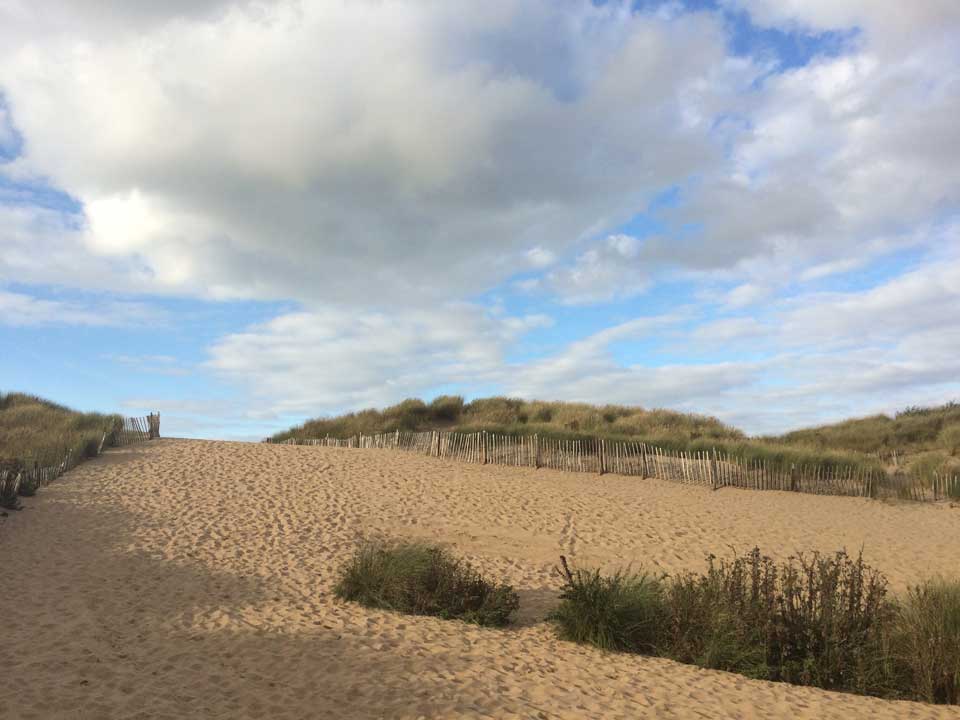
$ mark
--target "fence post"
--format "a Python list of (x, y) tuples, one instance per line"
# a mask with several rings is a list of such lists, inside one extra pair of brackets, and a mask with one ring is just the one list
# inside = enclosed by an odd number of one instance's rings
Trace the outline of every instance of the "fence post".
[(599, 445), (599, 474), (603, 475), (606, 471), (606, 451), (605, 440), (601, 437)]
[(646, 443), (641, 443), (640, 449), (641, 449), (642, 476), (645, 478), (650, 477), (648, 470), (647, 453)]
[(395, 441), (394, 446), (395, 448), (399, 448), (400, 444), (400, 432), (398, 428), (395, 433)]
[(718, 488), (717, 456), (716, 448), (711, 448), (710, 469), (711, 483), (714, 490)]
[(796, 471), (796, 467), (793, 463), (791, 464), (790, 475), (791, 491), (797, 492), (798, 490), (797, 475)]
[(534, 453), (534, 465), (536, 469), (540, 468), (540, 464), (541, 460), (540, 455), (540, 449), (539, 438), (536, 432), (533, 437)]
[(488, 455), (487, 450), (487, 431), (483, 430), (481, 437), (481, 452), (482, 464), (487, 464)]

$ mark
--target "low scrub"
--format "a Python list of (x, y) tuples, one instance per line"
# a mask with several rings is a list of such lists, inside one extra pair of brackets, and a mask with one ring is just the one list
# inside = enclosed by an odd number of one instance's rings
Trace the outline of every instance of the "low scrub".
[(483, 626), (502, 626), (508, 624), (519, 605), (518, 595), (511, 586), (492, 582), (486, 579), (466, 562), (456, 558), (443, 548), (416, 542), (369, 541), (360, 546), (342, 570), (334, 591), (337, 597), (371, 607), (418, 615), (428, 615), (448, 619), (457, 619)]
[(865, 564), (861, 556), (851, 557), (847, 553), (798, 555), (778, 563), (756, 550), (724, 561), (709, 556), (707, 572), (662, 576), (622, 571), (606, 577), (596, 570), (570, 570), (563, 559), (561, 605), (550, 615), (562, 638), (603, 648), (666, 657), (685, 663), (744, 674), (749, 677), (892, 698), (907, 698), (940, 703), (957, 703), (960, 684), (960, 583), (934, 582), (913, 589), (900, 601), (888, 595), (886, 578)]

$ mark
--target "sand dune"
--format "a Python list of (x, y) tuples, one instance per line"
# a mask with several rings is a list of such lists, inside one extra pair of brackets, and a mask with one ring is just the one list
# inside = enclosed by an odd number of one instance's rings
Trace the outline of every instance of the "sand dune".
[[(601, 565), (640, 564), (669, 571), (703, 567), (705, 553), (753, 547), (781, 557), (799, 548), (864, 550), (869, 562), (887, 573), (895, 590), (934, 573), (957, 573), (960, 508), (885, 504), (868, 500), (697, 488), (650, 480), (464, 465), (393, 452), (214, 442), (164, 440), (114, 451), (81, 466), (26, 503), (30, 509), (0, 521), (0, 667), (6, 682), (0, 697), (0, 719), (225, 718), (685, 718), (960, 718), (960, 709), (886, 701), (763, 682), (648, 658), (612, 655), (558, 641), (540, 619), (555, 597), (557, 582), (550, 571), (560, 553)], [(330, 593), (335, 571), (360, 535), (378, 532), (439, 539), (487, 571), (518, 586), (524, 607), (518, 628), (498, 630), (372, 611), (335, 602)]]

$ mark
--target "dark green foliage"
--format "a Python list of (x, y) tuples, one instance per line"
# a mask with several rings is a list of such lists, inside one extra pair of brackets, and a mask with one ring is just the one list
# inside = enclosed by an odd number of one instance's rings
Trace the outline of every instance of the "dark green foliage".
[(38, 488), (38, 484), (37, 481), (31, 478), (24, 477), (21, 481), (18, 490), (19, 495), (25, 497), (31, 497), (35, 495)]
[(960, 704), (960, 582), (938, 579), (910, 589), (902, 605), (894, 644), (903, 675), (911, 691), (909, 696), (929, 702), (955, 704)]
[(666, 616), (661, 579), (643, 572), (620, 571), (610, 576), (604, 576), (597, 570), (578, 569), (571, 571), (567, 565), (565, 558), (561, 557), (565, 582), (559, 606), (548, 618), (556, 624), (562, 639), (594, 645), (605, 650), (626, 651), (655, 655), (658, 645), (658, 637)]
[(738, 672), (753, 677), (873, 694), (883, 694), (890, 680), (885, 676), (884, 633), (893, 618), (893, 608), (886, 599), (886, 580), (865, 565), (860, 556), (853, 560), (843, 551), (829, 557), (798, 555), (779, 565), (755, 549), (747, 555), (719, 562), (711, 556), (706, 574), (680, 576), (671, 583), (667, 601), (671, 611), (670, 634), (666, 641), (671, 657), (689, 663)]
[(427, 615), (450, 619), (457, 619), (485, 626), (507, 625), (519, 605), (518, 595), (509, 585), (497, 584), (486, 580), (467, 563), (456, 558), (442, 548), (416, 542), (371, 541), (361, 545), (343, 569), (335, 589), (337, 597), (367, 606), (418, 615)]

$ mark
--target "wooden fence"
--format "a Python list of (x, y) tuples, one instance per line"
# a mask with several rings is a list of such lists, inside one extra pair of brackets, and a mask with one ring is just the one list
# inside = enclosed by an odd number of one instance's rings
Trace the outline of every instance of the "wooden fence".
[(280, 442), (287, 444), (351, 448), (389, 448), (471, 463), (546, 468), (573, 472), (608, 473), (655, 478), (716, 488), (728, 487), (864, 497), (894, 497), (921, 501), (960, 497), (960, 476), (935, 476), (928, 480), (853, 467), (824, 468), (819, 466), (794, 465), (786, 469), (761, 460), (749, 460), (718, 451), (673, 451), (640, 442), (612, 441), (596, 438), (585, 440), (565, 440), (482, 432), (462, 433), (441, 431), (397, 432), (355, 436), (350, 438), (290, 439)]
[(110, 429), (103, 432), (95, 451), (85, 443), (67, 450), (63, 460), (59, 464), (42, 467), (36, 464), (32, 467), (0, 467), (0, 507), (14, 509), (18, 506), (17, 495), (31, 494), (40, 488), (48, 485), (54, 480), (77, 465), (88, 457), (101, 455), (105, 446), (124, 446), (160, 437), (160, 415), (156, 413), (143, 417), (125, 418)]
[(159, 438), (160, 417), (158, 412), (144, 417), (136, 417), (124, 418), (121, 425), (116, 426), (112, 432), (113, 441), (111, 445), (122, 446), (151, 439)]

